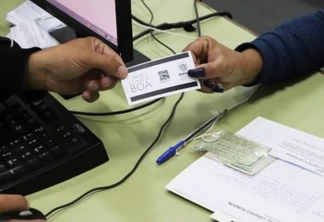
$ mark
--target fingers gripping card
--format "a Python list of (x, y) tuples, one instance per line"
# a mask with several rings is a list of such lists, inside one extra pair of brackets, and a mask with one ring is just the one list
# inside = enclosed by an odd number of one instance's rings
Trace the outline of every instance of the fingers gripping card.
[(129, 105), (132, 105), (151, 100), (183, 92), (200, 89), (200, 85), (199, 80), (189, 77), (187, 73), (189, 69), (194, 69), (195, 65), (190, 52), (184, 52), (178, 54), (147, 62), (128, 68), (129, 73), (127, 78), (121, 81)]

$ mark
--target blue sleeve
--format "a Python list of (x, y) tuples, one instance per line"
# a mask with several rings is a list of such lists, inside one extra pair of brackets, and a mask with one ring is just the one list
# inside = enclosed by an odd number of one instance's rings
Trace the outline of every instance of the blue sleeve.
[(245, 43), (237, 47), (235, 50), (241, 52), (248, 48), (253, 48), (259, 51), (263, 59), (264, 66), (256, 81), (250, 85), (261, 84), (274, 83), (308, 74), (314, 73), (320, 68), (324, 66), (324, 8), (314, 13), (295, 18), (279, 26), (272, 31), (265, 33), (250, 43)]

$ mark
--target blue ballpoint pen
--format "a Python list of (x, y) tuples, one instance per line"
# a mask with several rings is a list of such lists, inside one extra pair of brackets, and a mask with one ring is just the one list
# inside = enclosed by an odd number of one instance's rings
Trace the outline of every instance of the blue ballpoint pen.
[(165, 162), (176, 154), (177, 150), (186, 145), (187, 141), (188, 142), (194, 137), (200, 133), (212, 124), (220, 119), (226, 114), (227, 110), (228, 109), (225, 109), (218, 113), (218, 114), (207, 121), (195, 130), (184, 139), (179, 142), (175, 145), (171, 147), (167, 150), (157, 159), (156, 163), (159, 165)]

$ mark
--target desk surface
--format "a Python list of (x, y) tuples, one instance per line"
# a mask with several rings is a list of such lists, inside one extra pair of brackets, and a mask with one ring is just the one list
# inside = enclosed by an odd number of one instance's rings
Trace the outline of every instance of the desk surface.
[[(53, 216), (49, 221), (116, 221), (210, 221), (210, 212), (166, 191), (164, 187), (170, 181), (179, 173), (199, 157), (191, 153), (190, 146), (182, 150), (180, 155), (161, 166), (155, 165), (155, 160), (165, 149), (185, 136), (216, 112), (234, 103), (238, 93), (235, 89), (225, 93), (209, 95), (196, 92), (187, 93), (180, 105), (172, 122), (168, 127), (161, 139), (144, 160), (132, 177), (123, 184), (114, 189), (98, 193), (63, 211)], [(32, 205), (45, 213), (57, 206), (69, 202), (92, 187), (109, 185), (118, 181), (129, 172), (142, 153), (152, 142), (156, 136), (160, 127), (169, 115), (172, 107), (178, 96), (167, 97), (164, 101), (145, 109), (122, 116), (100, 117), (79, 117), (91, 130), (101, 138), (105, 145), (111, 160), (105, 164), (65, 182), (29, 196)], [(324, 121), (322, 117), (324, 106), (321, 98), (324, 93), (324, 77), (318, 73), (300, 82), (262, 87), (250, 101), (232, 111), (216, 126), (234, 133), (258, 116), (261, 116), (324, 138), (324, 132), (322, 128)], [(249, 32), (224, 18), (214, 18), (202, 23), (202, 34), (210, 35), (231, 48), (242, 42), (251, 40), (255, 37)], [(100, 100), (92, 104), (87, 104), (78, 97), (67, 101), (53, 94), (65, 106), (70, 110), (95, 111), (109, 111), (128, 108), (122, 89), (119, 84), (115, 89), (102, 94)], [(180, 21), (194, 18), (194, 11), (191, 0), (166, 0), (162, 1), (146, 0), (147, 4), (151, 7), (155, 15), (155, 24), (167, 21)], [(148, 37), (139, 40), (134, 44), (137, 49), (152, 58), (157, 58), (171, 53)], [(9, 30), (8, 25), (5, 21), (5, 14), (23, 1), (19, 0), (2, 0), (0, 10), (0, 34), (5, 35)], [(157, 36), (172, 48), (179, 52), (192, 40), (188, 38), (161, 34)], [(133, 13), (137, 16), (146, 20), (149, 15), (140, 1), (133, 1)], [(213, 10), (200, 4), (199, 9), (200, 15), (209, 13)], [(195, 38), (195, 33), (186, 33), (181, 30), (173, 31)], [(141, 27), (134, 25), (134, 33), (141, 31)]]

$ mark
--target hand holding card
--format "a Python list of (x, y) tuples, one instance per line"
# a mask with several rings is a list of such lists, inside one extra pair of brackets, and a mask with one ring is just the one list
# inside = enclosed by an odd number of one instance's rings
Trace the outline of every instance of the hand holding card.
[(184, 52), (178, 54), (147, 62), (128, 68), (128, 77), (121, 81), (129, 105), (132, 105), (175, 94), (200, 89), (201, 87), (199, 81), (188, 76), (187, 72), (190, 69), (194, 69), (195, 65), (190, 52)]

